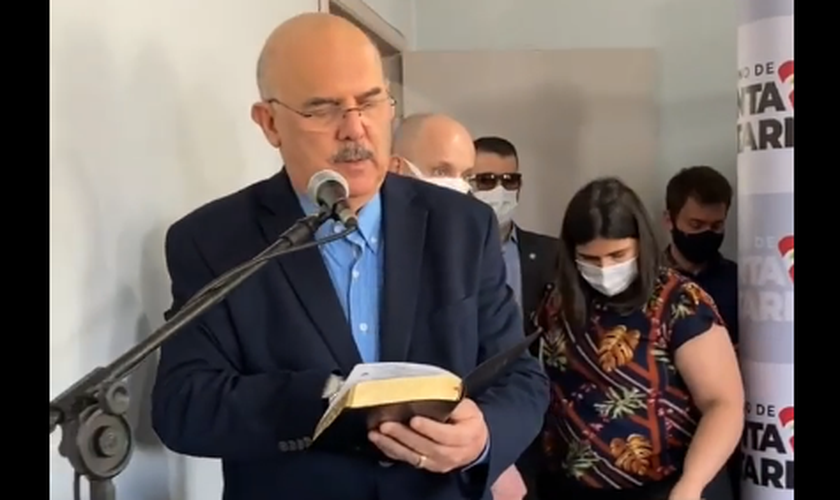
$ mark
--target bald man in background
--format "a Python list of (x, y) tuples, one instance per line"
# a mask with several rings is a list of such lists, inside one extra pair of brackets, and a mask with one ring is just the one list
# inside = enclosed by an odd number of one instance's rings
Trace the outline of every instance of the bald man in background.
[[(165, 446), (178, 453), (222, 460), (225, 500), (433, 500), (490, 499), (490, 487), (538, 434), (548, 402), (548, 383), (536, 360), (526, 354), (511, 362), (490, 389), (462, 400), (444, 423), (417, 417), (409, 423), (386, 422), (368, 432), (364, 422), (346, 420), (332, 429), (332, 439), (311, 440), (316, 424), (354, 366), (364, 362), (405, 361), (436, 365), (463, 376), (485, 360), (522, 340), (521, 316), (506, 283), (497, 225), (491, 209), (473, 198), (403, 176), (389, 175), (394, 102), (388, 92), (379, 52), (362, 31), (343, 19), (326, 14), (306, 14), (287, 21), (270, 35), (259, 58), (257, 76), (260, 98), (252, 107), (251, 117), (287, 163), (276, 175), (201, 207), (172, 225), (166, 235), (165, 252), (174, 301), (168, 315), (182, 308), (195, 293), (220, 275), (261, 252), (297, 220), (320, 211), (305, 192), (311, 176), (325, 168), (346, 177), (349, 187), (348, 203), (358, 216), (358, 230), (341, 239), (276, 259), (163, 346), (152, 398), (152, 425)], [(319, 239), (346, 229), (330, 219), (315, 234)]]
[[(394, 138), (391, 171), (400, 175), (407, 175), (443, 187), (466, 193), (470, 191), (470, 185), (463, 177), (464, 173), (474, 166), (476, 154), (471, 135), (461, 123), (443, 114), (428, 113), (411, 115), (403, 120), (397, 130)], [(491, 488), (493, 500), (522, 500), (528, 491), (522, 478), (514, 465), (505, 470)]]
[(464, 126), (455, 120), (445, 115), (428, 113), (411, 115), (403, 120), (396, 131), (393, 143), (393, 154), (391, 162), (391, 172), (401, 175), (407, 175), (434, 184), (464, 193), (470, 192), (470, 185), (463, 177), (464, 172), (474, 166), (475, 158), (475, 151), (470, 134)]

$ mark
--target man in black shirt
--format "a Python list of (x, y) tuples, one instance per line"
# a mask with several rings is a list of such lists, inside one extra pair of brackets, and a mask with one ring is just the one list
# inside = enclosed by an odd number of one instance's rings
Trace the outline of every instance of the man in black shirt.
[(665, 224), (671, 235), (671, 243), (665, 251), (666, 263), (690, 277), (712, 296), (736, 347), (738, 342), (738, 275), (737, 264), (721, 255), (719, 249), (724, 239), (724, 227), (732, 197), (732, 188), (726, 178), (713, 168), (706, 166), (695, 166), (682, 170), (669, 181), (666, 190)]
[[(738, 344), (738, 264), (721, 256), (719, 249), (724, 239), (724, 226), (732, 198), (732, 187), (725, 177), (713, 168), (706, 166), (694, 166), (680, 171), (667, 183), (666, 198), (665, 224), (671, 235), (671, 243), (665, 251), (665, 261), (674, 268), (693, 279), (713, 298), (736, 348)], [(733, 487), (733, 498), (740, 499), (739, 454), (737, 450), (727, 466)]]

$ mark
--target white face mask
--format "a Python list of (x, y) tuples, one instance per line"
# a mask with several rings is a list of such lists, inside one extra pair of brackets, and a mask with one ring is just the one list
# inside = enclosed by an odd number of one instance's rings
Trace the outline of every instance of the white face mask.
[(437, 177), (424, 175), (414, 164), (407, 160), (404, 160), (409, 169), (417, 179), (446, 188), (455, 190), (464, 194), (467, 194), (471, 189), (470, 184), (462, 178), (458, 177)]
[(606, 267), (601, 267), (588, 263), (577, 261), (577, 266), (581, 275), (593, 288), (606, 296), (612, 297), (619, 294), (627, 289), (634, 281), (638, 275), (638, 270), (637, 259), (634, 258), (625, 262)]
[(475, 191), (473, 195), (491, 207), (495, 213), (500, 225), (504, 225), (511, 221), (518, 202), (517, 197), (518, 191), (505, 190), (503, 186), (499, 185), (493, 189), (485, 191)]

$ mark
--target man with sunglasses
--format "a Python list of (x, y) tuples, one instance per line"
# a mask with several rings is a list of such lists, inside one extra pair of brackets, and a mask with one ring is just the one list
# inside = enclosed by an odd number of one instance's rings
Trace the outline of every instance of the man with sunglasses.
[(557, 239), (552, 237), (524, 230), (516, 225), (513, 219), (518, 204), (523, 175), (519, 172), (518, 151), (510, 141), (499, 137), (482, 137), (474, 141), (476, 152), (475, 166), (467, 174), (467, 179), (473, 190), (473, 195), (493, 208), (499, 223), (508, 284), (512, 288), (518, 304), (522, 309), (526, 333), (531, 333), (533, 325), (530, 320), (552, 279), (557, 256)]
[[(531, 319), (548, 289), (552, 284), (557, 257), (558, 239), (521, 229), (515, 223), (513, 219), (522, 184), (522, 175), (519, 171), (517, 150), (511, 142), (501, 137), (482, 137), (475, 140), (476, 158), (475, 167), (467, 172), (467, 179), (473, 190), (473, 195), (493, 208), (499, 223), (507, 280), (522, 311), (524, 322), (524, 330), (526, 334), (532, 333), (535, 327)], [(534, 442), (516, 464), (526, 484), (527, 492), (526, 500), (537, 500), (537, 481), (541, 452), (538, 442)], [(536, 343), (531, 353), (538, 355)]]
[(521, 340), (518, 309), (504, 281), (504, 262), (496, 241), (499, 233), (490, 210), (468, 197), (389, 173), (394, 102), (388, 92), (380, 54), (369, 38), (353, 24), (335, 15), (309, 13), (288, 20), (268, 37), (257, 64), (258, 101), (251, 108), (251, 117), (286, 165), (271, 177), (200, 207), (173, 224), (166, 234), (165, 253), (174, 299), (169, 315), (189, 304), (190, 297), (222, 274), (261, 252), (299, 219), (320, 211), (307, 194), (307, 183), (322, 168), (340, 173), (349, 184), (348, 204), (358, 217), (355, 232), (330, 219), (321, 226), (315, 236), (344, 235), (320, 246), (274, 259), (221, 303), (191, 323), (162, 347), (152, 399), (152, 426), (166, 447), (181, 454), (222, 460), (224, 500), (459, 500), (488, 497), (490, 487), (538, 434), (548, 402), (548, 383), (537, 362), (526, 354), (514, 360), (487, 390), (464, 397), (444, 422), (417, 417), (408, 422), (385, 422), (373, 429), (352, 419), (334, 428), (333, 439), (312, 441), (314, 429), (348, 374), (359, 364), (394, 361), (433, 364), (463, 375)]

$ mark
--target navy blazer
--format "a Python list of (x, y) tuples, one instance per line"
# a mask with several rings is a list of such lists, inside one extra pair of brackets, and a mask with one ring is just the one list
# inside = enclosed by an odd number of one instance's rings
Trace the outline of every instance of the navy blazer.
[[(491, 443), (488, 461), (464, 473), (437, 474), (359, 454), (298, 446), (311, 435), (326, 406), (321, 394), (330, 373), (348, 374), (361, 360), (328, 273), (317, 248), (279, 257), (243, 284), (226, 299), (163, 346), (153, 396), (153, 427), (169, 449), (187, 455), (223, 459), (224, 500), (445, 500), (490, 498), (489, 486), (520, 455), (539, 432), (548, 402), (548, 383), (536, 360), (526, 353), (513, 365), (502, 381), (476, 398), (488, 425)], [(385, 247), (380, 338), (381, 361), (409, 361), (438, 365), (463, 376), (487, 358), (524, 338), (520, 312), (506, 283), (497, 224), (489, 206), (462, 194), (413, 179), (388, 174), (381, 190)], [(209, 281), (260, 252), (304, 214), (285, 171), (202, 207), (172, 225), (166, 236), (165, 254), (172, 285), (173, 303), (170, 314)]]

